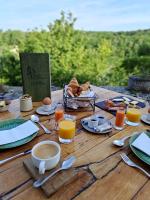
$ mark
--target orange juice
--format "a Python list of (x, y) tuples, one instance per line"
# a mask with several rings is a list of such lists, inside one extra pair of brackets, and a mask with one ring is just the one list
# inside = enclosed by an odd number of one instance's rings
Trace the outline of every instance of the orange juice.
[(63, 109), (56, 109), (55, 114), (55, 119), (57, 122), (62, 119), (63, 119), (64, 115), (64, 113)]
[(128, 121), (135, 123), (138, 123), (140, 120), (141, 114), (139, 110), (134, 108), (129, 108), (127, 111), (126, 116)]
[(65, 120), (61, 121), (59, 123), (59, 137), (63, 139), (72, 139), (75, 135), (75, 121)]
[(119, 128), (119, 127), (122, 128), (123, 128), (124, 124), (125, 115), (125, 111), (123, 110), (118, 110), (116, 114), (116, 117), (115, 126)]

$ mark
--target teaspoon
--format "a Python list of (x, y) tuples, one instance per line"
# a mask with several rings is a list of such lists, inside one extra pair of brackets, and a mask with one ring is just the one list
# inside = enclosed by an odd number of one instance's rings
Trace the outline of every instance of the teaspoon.
[(37, 188), (41, 186), (46, 182), (47, 182), (47, 180), (53, 176), (58, 172), (62, 170), (66, 170), (72, 167), (73, 163), (75, 162), (76, 158), (75, 156), (71, 156), (71, 157), (64, 161), (63, 160), (62, 166), (52, 173), (46, 177), (39, 179), (33, 183), (33, 186)]
[(38, 116), (36, 115), (31, 115), (31, 121), (32, 121), (39, 124), (43, 129), (45, 132), (45, 133), (50, 134), (52, 132), (46, 128), (40, 121)]
[(116, 140), (113, 141), (113, 144), (120, 147), (124, 146), (126, 140), (132, 136), (138, 133), (136, 132), (134, 132), (134, 133), (128, 136), (126, 136), (120, 139)]

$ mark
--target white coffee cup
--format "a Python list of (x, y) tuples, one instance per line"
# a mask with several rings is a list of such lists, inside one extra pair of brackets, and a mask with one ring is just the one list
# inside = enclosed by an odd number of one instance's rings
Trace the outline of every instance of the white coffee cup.
[(44, 174), (46, 170), (49, 170), (55, 167), (58, 163), (60, 159), (61, 149), (59, 144), (53, 141), (47, 140), (45, 141), (43, 141), (35, 145), (32, 149), (31, 154), (31, 158), (34, 166), (38, 168), (39, 170), (39, 174)]
[(99, 120), (95, 118), (92, 118), (88, 120), (88, 127), (90, 128), (94, 128), (95, 130), (98, 126)]

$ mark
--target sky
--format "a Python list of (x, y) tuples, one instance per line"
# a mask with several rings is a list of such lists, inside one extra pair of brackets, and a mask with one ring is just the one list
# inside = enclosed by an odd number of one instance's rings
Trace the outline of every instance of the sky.
[(126, 31), (142, 29), (146, 29), (150, 28), (150, 0), (0, 0), (0, 29), (5, 30), (10, 29), (21, 30), (25, 31), (28, 29), (32, 30), (36, 27), (46, 29), (48, 24), (53, 22), (55, 20), (60, 18), (60, 13), (63, 9), (66, 13), (71, 12), (74, 14), (72, 15), (78, 19), (75, 24), (75, 28), (77, 29), (93, 31)]

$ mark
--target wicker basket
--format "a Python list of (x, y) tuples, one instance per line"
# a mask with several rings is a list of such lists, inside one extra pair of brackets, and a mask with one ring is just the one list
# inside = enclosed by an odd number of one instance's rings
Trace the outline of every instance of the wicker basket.
[(128, 84), (128, 88), (131, 89), (138, 91), (141, 91), (150, 92), (150, 75), (146, 76), (133, 76), (129, 77)]
[[(95, 111), (95, 103), (96, 95), (92, 97), (70, 97), (66, 95), (65, 87), (64, 86), (63, 95), (64, 107), (66, 111)], [(74, 105), (72, 104), (79, 105), (77, 108), (70, 107), (70, 105)]]

